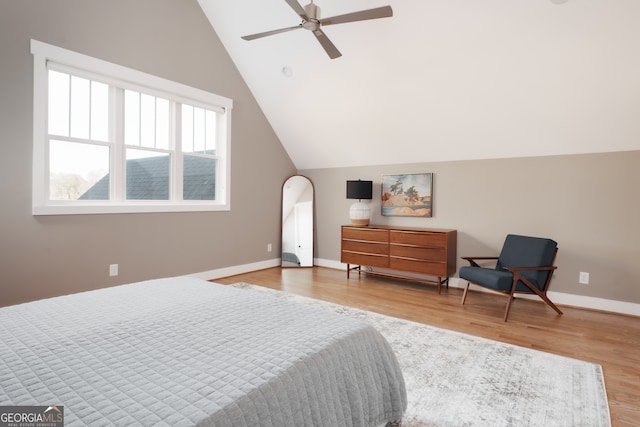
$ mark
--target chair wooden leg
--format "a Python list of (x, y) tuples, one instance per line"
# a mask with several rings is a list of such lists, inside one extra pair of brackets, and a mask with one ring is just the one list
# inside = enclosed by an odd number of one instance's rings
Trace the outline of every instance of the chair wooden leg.
[(508, 301), (506, 307), (504, 317), (504, 321), (506, 322), (508, 317), (511, 305), (511, 304), (515, 298), (514, 299), (513, 295), (509, 295), (508, 297)]
[(464, 305), (466, 298), (470, 283), (468, 281), (464, 290), (461, 302), (462, 305)]
[(508, 300), (505, 311), (504, 317), (504, 321), (506, 322), (509, 314), (510, 308), (512, 303), (515, 298), (516, 288), (517, 290), (518, 277), (514, 276), (510, 293), (508, 295)]
[(563, 313), (546, 295), (546, 293), (540, 293), (539, 296), (551, 307), (559, 314), (562, 315)]
[[(563, 314), (561, 310), (546, 296), (546, 291), (542, 292), (527, 280), (518, 274), (519, 275), (515, 275), (518, 279), (524, 283), (528, 288), (542, 299), (546, 303), (555, 310), (558, 314), (562, 315)], [(516, 283), (515, 279), (513, 283)]]

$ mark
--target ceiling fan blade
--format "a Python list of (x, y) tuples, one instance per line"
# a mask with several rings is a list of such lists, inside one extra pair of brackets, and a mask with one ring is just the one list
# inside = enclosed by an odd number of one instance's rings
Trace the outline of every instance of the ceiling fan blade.
[(333, 43), (329, 39), (326, 35), (322, 30), (318, 28), (318, 29), (314, 30), (313, 33), (331, 59), (339, 58), (342, 55)]
[(240, 37), (243, 39), (246, 40), (251, 40), (281, 33), (285, 32), (302, 28), (302, 24), (296, 26), (278, 29), (270, 31), (254, 34)]
[(309, 22), (309, 18), (304, 8), (295, 0), (285, 0), (285, 2), (304, 20)]
[(321, 25), (331, 25), (352, 22), (374, 19), (389, 17), (393, 16), (393, 12), (390, 6), (381, 7), (345, 14), (319, 20)]

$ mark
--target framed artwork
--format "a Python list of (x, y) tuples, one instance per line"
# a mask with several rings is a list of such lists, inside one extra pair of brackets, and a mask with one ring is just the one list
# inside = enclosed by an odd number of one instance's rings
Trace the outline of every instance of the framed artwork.
[(420, 173), (418, 174), (391, 174), (382, 176), (382, 216), (391, 216), (426, 217), (432, 217), (432, 210), (433, 206), (432, 193), (433, 173)]

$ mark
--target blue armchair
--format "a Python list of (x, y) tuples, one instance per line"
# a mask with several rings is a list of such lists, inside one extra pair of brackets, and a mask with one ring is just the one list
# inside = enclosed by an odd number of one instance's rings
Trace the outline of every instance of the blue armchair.
[[(499, 257), (461, 257), (469, 262), (471, 266), (462, 266), (459, 271), (459, 277), (467, 281), (461, 303), (465, 303), (469, 286), (472, 283), (506, 295), (508, 299), (503, 321), (507, 321), (512, 301), (516, 293), (529, 294), (536, 294), (558, 313), (563, 314), (560, 310), (546, 295), (553, 273), (557, 267), (553, 265), (557, 251), (557, 243), (551, 239), (514, 235), (509, 234), (506, 238)], [(489, 268), (480, 266), (477, 261), (486, 261), (489, 260), (497, 260), (495, 268)]]

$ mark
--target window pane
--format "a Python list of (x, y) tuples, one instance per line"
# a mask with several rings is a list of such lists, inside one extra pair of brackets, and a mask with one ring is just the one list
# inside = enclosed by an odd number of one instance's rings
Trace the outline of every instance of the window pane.
[(216, 139), (216, 131), (217, 133), (216, 124), (216, 115), (213, 111), (207, 110), (206, 113), (206, 136), (205, 134), (206, 142), (205, 144), (206, 154), (212, 155), (216, 155), (216, 144), (215, 146)]
[(194, 143), (193, 152), (204, 154), (205, 148), (205, 110), (201, 108), (194, 108)]
[(108, 141), (109, 136), (108, 132), (109, 114), (109, 88), (107, 84), (91, 81), (91, 140)]
[(155, 134), (156, 136), (155, 147), (161, 149), (169, 149), (169, 101), (161, 98), (156, 98), (156, 125)]
[(191, 156), (185, 155), (183, 163), (183, 200), (215, 200), (215, 182), (217, 161), (214, 159)]
[(182, 104), (182, 121), (181, 125), (182, 129), (182, 136), (181, 140), (183, 152), (193, 152), (193, 107), (188, 105)]
[(182, 104), (182, 137), (181, 141), (182, 147), (182, 151), (186, 153), (194, 153), (212, 155), (216, 155), (217, 121), (217, 115), (214, 111)]
[(168, 200), (170, 193), (170, 155), (166, 154), (134, 149), (126, 149), (126, 198), (129, 200)]
[(139, 93), (125, 89), (124, 98), (125, 119), (124, 128), (124, 132), (125, 144), (130, 145), (140, 145), (140, 101)]
[(86, 79), (74, 76), (71, 76), (71, 119), (70, 136), (78, 138), (89, 139), (89, 129), (90, 119), (89, 115), (90, 111), (90, 81)]
[(90, 199), (109, 200), (109, 147), (55, 140), (51, 140), (49, 147), (49, 184), (50, 200), (85, 200)]
[(49, 70), (48, 75), (48, 133), (63, 136), (69, 136), (69, 75), (55, 71)]
[(150, 95), (141, 94), (140, 113), (140, 144), (142, 147), (155, 148), (155, 97)]

